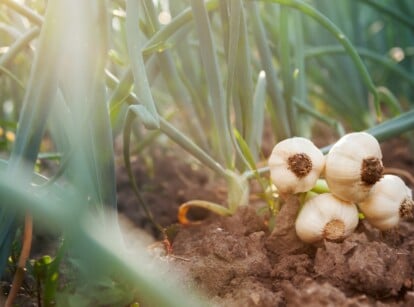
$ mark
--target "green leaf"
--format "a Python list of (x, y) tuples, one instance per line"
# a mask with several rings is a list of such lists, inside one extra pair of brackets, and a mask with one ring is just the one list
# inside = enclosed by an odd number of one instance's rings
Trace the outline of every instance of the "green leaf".
[(147, 109), (145, 117), (146, 125), (154, 129), (159, 127), (159, 118), (153, 98), (147, 76), (143, 55), (143, 49), (146, 40), (144, 34), (139, 29), (140, 18), (143, 13), (138, 1), (132, 0), (127, 0), (127, 6), (126, 11), (127, 15), (126, 20), (127, 42), (128, 50), (134, 78), (135, 91), (139, 102)]

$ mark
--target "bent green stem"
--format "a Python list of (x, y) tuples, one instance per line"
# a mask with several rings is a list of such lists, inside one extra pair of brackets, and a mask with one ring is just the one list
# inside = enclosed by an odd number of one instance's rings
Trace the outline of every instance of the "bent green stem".
[(321, 13), (316, 9), (310, 5), (300, 0), (263, 0), (264, 2), (268, 2), (277, 3), (291, 7), (292, 7), (300, 11), (304, 14), (312, 18), (316, 21), (332, 34), (345, 49), (353, 61), (357, 69), (360, 73), (363, 80), (365, 84), (374, 97), (374, 102), (378, 119), (381, 120), (382, 114), (379, 104), (379, 95), (375, 86), (361, 58), (353, 45), (350, 41), (340, 29), (328, 18)]
[[(386, 57), (371, 50), (367, 49), (363, 47), (355, 47), (355, 48), (359, 55), (371, 61), (379, 64), (383, 66), (393, 72), (397, 74), (407, 82), (414, 86), (414, 78), (409, 72), (402, 68), (398, 65), (392, 60)], [(339, 54), (347, 52), (342, 46), (336, 45), (325, 45), (327, 46), (322, 46), (307, 48), (305, 52), (305, 57), (308, 58), (320, 56), (327, 54)]]
[(408, 16), (402, 14), (398, 11), (390, 7), (385, 5), (378, 1), (368, 0), (360, 0), (360, 2), (361, 2), (372, 7), (377, 10), (385, 14), (390, 16), (395, 20), (396, 20), (405, 25), (411, 28), (411, 30), (414, 30), (414, 23), (412, 19)]
[(197, 222), (190, 221), (187, 217), (187, 214), (190, 209), (195, 207), (202, 208), (215, 213), (221, 216), (230, 216), (235, 213), (233, 211), (228, 208), (218, 204), (212, 202), (201, 200), (192, 200), (181, 205), (178, 211), (178, 219), (180, 223), (185, 225), (197, 223)]
[(7, 67), (10, 63), (16, 56), (19, 52), (25, 48), (29, 42), (39, 35), (40, 31), (41, 30), (37, 27), (31, 29), (24, 34), (17, 40), (11, 45), (7, 53), (4, 54), (0, 59), (0, 66), (4, 66)]
[(28, 7), (22, 4), (12, 0), (3, 0), (2, 2), (9, 7), (25, 17), (30, 21), (35, 24), (39, 26), (42, 25), (43, 21), (44, 21), (43, 17), (39, 15), (39, 14), (32, 10)]

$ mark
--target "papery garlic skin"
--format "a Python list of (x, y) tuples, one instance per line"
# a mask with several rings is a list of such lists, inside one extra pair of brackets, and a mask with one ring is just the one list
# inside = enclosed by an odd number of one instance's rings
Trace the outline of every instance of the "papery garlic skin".
[(331, 193), (344, 200), (357, 203), (364, 200), (368, 195), (371, 188), (382, 176), (383, 169), (381, 148), (377, 140), (370, 134), (363, 132), (354, 132), (343, 136), (338, 142), (334, 144), (327, 155), (324, 175)]
[(393, 175), (385, 175), (381, 180), (374, 185), (369, 194), (367, 199), (358, 204), (360, 209), (369, 223), (373, 226), (381, 230), (387, 230), (397, 226), (401, 218), (412, 216), (412, 209), (414, 204), (412, 198), (412, 191), (408, 188), (400, 177)]
[(308, 139), (300, 137), (291, 137), (280, 142), (274, 147), (268, 162), (272, 181), (280, 193), (285, 194), (293, 194), (310, 190), (314, 186), (324, 167), (325, 159), (321, 151)]
[(348, 236), (354, 231), (357, 226), (359, 221), (358, 212), (356, 205), (339, 199), (330, 193), (324, 193), (309, 199), (303, 206), (295, 222), (296, 233), (301, 240), (308, 243), (314, 243), (324, 239), (336, 241), (341, 240)]

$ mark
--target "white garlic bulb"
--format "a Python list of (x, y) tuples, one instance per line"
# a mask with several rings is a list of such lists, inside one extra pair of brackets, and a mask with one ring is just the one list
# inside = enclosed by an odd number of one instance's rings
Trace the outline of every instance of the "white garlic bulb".
[(291, 137), (280, 142), (274, 147), (268, 162), (272, 181), (280, 193), (285, 194), (304, 192), (309, 190), (314, 186), (322, 171), (323, 171), (325, 159), (321, 151), (308, 139), (300, 137)]
[(412, 198), (412, 194), (411, 189), (408, 188), (400, 177), (393, 175), (385, 175), (381, 180), (374, 185), (369, 194), (368, 198), (359, 204), (359, 207), (365, 216), (368, 222), (375, 227), (382, 230), (387, 230), (397, 226), (401, 218), (412, 216), (412, 209), (414, 204)]
[(359, 221), (358, 212), (356, 205), (339, 199), (330, 193), (325, 193), (314, 197), (305, 202), (296, 220), (295, 226), (298, 237), (303, 241), (309, 243), (313, 243), (325, 239), (335, 241), (341, 240), (348, 236), (354, 231), (357, 226)]
[(370, 134), (363, 132), (354, 132), (343, 136), (330, 150), (326, 158), (325, 173), (325, 178), (331, 193), (344, 200), (357, 203), (365, 199), (373, 185), (382, 177), (383, 170), (381, 149), (377, 140)]

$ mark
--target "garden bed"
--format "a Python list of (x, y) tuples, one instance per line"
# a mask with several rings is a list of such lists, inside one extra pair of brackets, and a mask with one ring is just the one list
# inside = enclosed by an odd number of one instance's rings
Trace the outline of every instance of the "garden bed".
[[(197, 225), (179, 226), (179, 230), (172, 242), (172, 251), (162, 257), (184, 273), (185, 282), (205, 294), (212, 305), (233, 306), (328, 306), (371, 306), (376, 305), (405, 306), (414, 305), (413, 283), (414, 279), (414, 225), (411, 220), (402, 222), (399, 228), (389, 232), (381, 232), (370, 227), (365, 221), (361, 221), (355, 233), (342, 242), (324, 242), (317, 245), (306, 245), (299, 241), (290, 227), (284, 221), (286, 217), (276, 221), (278, 225), (272, 233), (266, 225), (267, 217), (258, 213), (264, 204), (252, 194), (251, 203), (248, 207), (240, 208), (233, 217), (221, 217), (211, 214), (207, 216), (200, 211), (196, 217), (204, 220)], [(176, 223), (177, 209), (181, 203), (194, 199), (210, 200), (223, 203), (225, 196), (224, 184), (210, 181), (211, 175), (194, 161), (183, 159), (183, 153), (171, 150), (163, 151), (158, 148), (152, 154), (152, 177), (143, 174), (151, 173), (142, 161), (133, 163), (139, 184), (146, 191), (143, 195), (150, 206), (157, 222), (166, 227)], [(138, 226), (145, 229), (158, 239), (162, 237), (150, 223), (138, 205), (128, 185), (127, 177), (120, 167), (118, 173), (119, 211), (130, 218)], [(404, 139), (394, 139), (383, 144), (384, 166), (401, 169), (413, 173), (414, 161), (410, 152), (408, 142)], [(289, 206), (295, 206), (295, 199), (291, 197)]]

